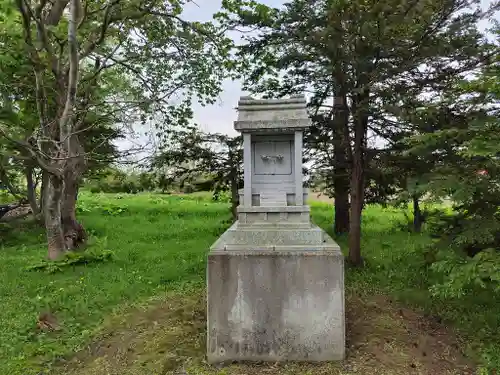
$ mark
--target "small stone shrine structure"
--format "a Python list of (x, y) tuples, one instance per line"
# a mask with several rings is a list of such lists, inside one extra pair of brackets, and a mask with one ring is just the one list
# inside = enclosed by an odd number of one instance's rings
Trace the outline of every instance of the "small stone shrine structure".
[(310, 124), (304, 97), (275, 100), (257, 100), (250, 97), (241, 97), (238, 107), (239, 115), (234, 128), (243, 134), (244, 166), (244, 187), (240, 193), (240, 205), (238, 209), (238, 220), (212, 245), (208, 257), (207, 276), (208, 302), (207, 351), (208, 361), (212, 363), (231, 361), (326, 361), (343, 359), (345, 354), (344, 287), (344, 261), (339, 247), (325, 232), (310, 221), (310, 208), (305, 203), (307, 195), (303, 186), (302, 158), (303, 132)]

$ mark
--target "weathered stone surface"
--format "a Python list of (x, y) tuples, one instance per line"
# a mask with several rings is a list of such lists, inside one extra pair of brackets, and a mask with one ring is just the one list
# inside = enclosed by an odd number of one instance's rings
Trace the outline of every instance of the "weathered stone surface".
[(281, 224), (288, 225), (307, 224), (304, 227), (310, 228), (309, 212), (245, 212), (238, 214), (238, 226), (241, 227), (245, 225), (256, 225)]
[(310, 121), (306, 107), (306, 102), (304, 97), (298, 97), (287, 99), (256, 100), (250, 97), (241, 98), (238, 104), (238, 119), (234, 125), (235, 129), (239, 131), (266, 131), (270, 130), (274, 133), (282, 131), (286, 132), (304, 129), (310, 126)]
[[(288, 206), (293, 206), (297, 205), (295, 197), (295, 190), (294, 192), (295, 187), (292, 183), (288, 186), (283, 185), (283, 191), (286, 191), (287, 203)], [(260, 194), (255, 189), (252, 193), (252, 206), (260, 206)], [(239, 198), (240, 202), (244, 202), (244, 193), (243, 189), (239, 189)], [(307, 202), (308, 198), (308, 193), (307, 189), (303, 189), (303, 202)]]
[(208, 332), (207, 351), (208, 361), (212, 363), (216, 362), (249, 360), (266, 361), (318, 361), (341, 360), (345, 355), (344, 294), (343, 258), (338, 248), (325, 251), (233, 251), (211, 253), (208, 260)]
[(305, 98), (301, 97), (282, 100), (257, 100), (246, 97), (239, 101), (239, 117), (234, 127), (243, 132), (244, 156), (244, 189), (240, 190), (240, 205), (238, 209), (238, 221), (225, 232), (211, 247), (208, 259), (207, 277), (208, 297), (208, 336), (207, 354), (210, 362), (247, 360), (270, 361), (286, 360), (319, 361), (343, 359), (345, 349), (344, 296), (344, 272), (343, 257), (337, 244), (325, 232), (310, 221), (310, 208), (306, 205), (307, 193), (303, 187), (302, 156), (302, 131), (311, 124), (307, 115)]
[(310, 225), (306, 228), (301, 228), (297, 226), (290, 225), (289, 229), (276, 229), (264, 227), (262, 228), (257, 225), (250, 227), (243, 227), (237, 222), (224, 233), (212, 247), (212, 249), (216, 249), (221, 248), (218, 243), (225, 245), (232, 245), (236, 244), (240, 245), (245, 244), (258, 246), (263, 245), (319, 245), (324, 243), (324, 238), (326, 234), (322, 229), (314, 225)]

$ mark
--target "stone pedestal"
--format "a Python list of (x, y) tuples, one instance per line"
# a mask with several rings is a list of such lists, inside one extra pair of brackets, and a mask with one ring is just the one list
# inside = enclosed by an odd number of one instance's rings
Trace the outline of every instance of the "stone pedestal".
[(339, 247), (325, 232), (310, 221), (310, 207), (304, 204), (307, 194), (302, 184), (302, 132), (310, 123), (303, 98), (263, 101), (243, 97), (240, 103), (240, 118), (235, 127), (244, 134), (245, 187), (240, 192), (240, 205), (238, 209), (238, 221), (213, 244), (208, 255), (207, 278), (208, 299), (207, 304), (207, 356), (209, 362), (242, 361), (326, 361), (343, 359), (345, 354), (344, 286), (344, 261)]
[(345, 353), (343, 258), (337, 245), (332, 244), (321, 249), (303, 246), (263, 247), (259, 249), (214, 251), (210, 253), (208, 261), (208, 327), (207, 356), (210, 363), (232, 361), (327, 361), (344, 359)]

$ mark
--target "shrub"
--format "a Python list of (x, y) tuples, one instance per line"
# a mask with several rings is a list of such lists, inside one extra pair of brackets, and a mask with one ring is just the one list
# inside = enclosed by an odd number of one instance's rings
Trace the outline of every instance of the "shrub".
[(153, 174), (144, 172), (139, 174), (132, 173), (131, 175), (118, 170), (110, 170), (104, 175), (106, 176), (96, 180), (89, 181), (90, 191), (93, 193), (122, 193), (135, 194), (144, 191), (151, 191), (155, 189), (157, 184), (155, 176)]
[(434, 244), (428, 250), (427, 254), (432, 254), (431, 269), (438, 277), (438, 281), (430, 288), (434, 295), (448, 298), (461, 297), (475, 288), (487, 289), (494, 293), (500, 291), (500, 221), (495, 215), (488, 220), (483, 220), (469, 211), (456, 208), (452, 214), (442, 213), (433, 217), (429, 224), (429, 232), (434, 240)]

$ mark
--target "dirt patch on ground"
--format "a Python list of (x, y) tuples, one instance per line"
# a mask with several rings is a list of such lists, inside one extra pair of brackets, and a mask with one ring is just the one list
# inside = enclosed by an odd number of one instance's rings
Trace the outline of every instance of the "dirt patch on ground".
[(57, 374), (80, 375), (96, 375), (207, 374), (243, 375), (272, 374), (302, 375), (307, 374), (352, 375), (357, 374), (410, 375), (473, 374), (473, 364), (465, 358), (460, 349), (464, 346), (446, 327), (408, 309), (402, 308), (383, 296), (373, 296), (368, 299), (353, 295), (347, 297), (347, 358), (344, 362), (317, 365), (284, 363), (253, 365), (234, 365), (222, 368), (211, 367), (204, 362), (205, 344), (205, 298), (201, 293), (189, 296), (172, 296), (165, 301), (114, 319), (103, 336), (60, 365)]
[(350, 362), (357, 363), (362, 362), (363, 370), (353, 371), (346, 373), (399, 374), (475, 374), (473, 363), (465, 358), (461, 350), (465, 345), (449, 329), (436, 321), (416, 313), (409, 309), (400, 307), (385, 296), (374, 296), (367, 300), (363, 300), (356, 296), (351, 296), (347, 304), (348, 343), (349, 358), (345, 366), (350, 369)]

